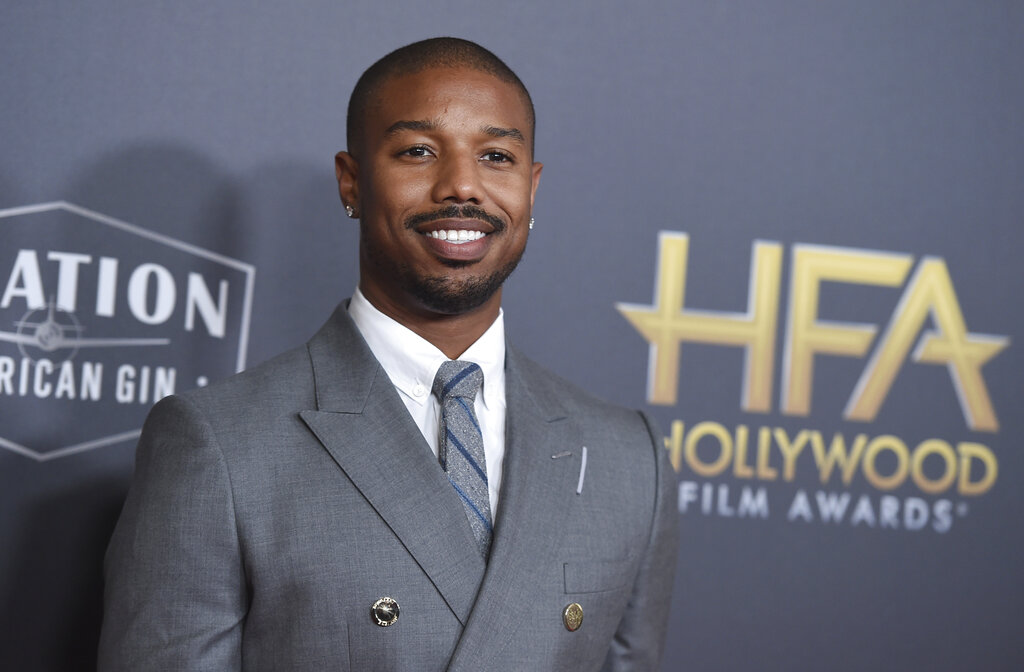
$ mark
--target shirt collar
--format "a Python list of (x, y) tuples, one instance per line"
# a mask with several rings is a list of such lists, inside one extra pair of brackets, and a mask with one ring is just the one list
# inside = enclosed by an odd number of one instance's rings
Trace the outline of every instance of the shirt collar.
[[(448, 359), (438, 348), (411, 330), (381, 312), (368, 301), (357, 287), (349, 304), (348, 311), (370, 349), (394, 385), (404, 394), (418, 404), (425, 404), (430, 399), (433, 380), (441, 364)], [(483, 373), (483, 389), (482, 402), (489, 411), (497, 404), (504, 404), (505, 378), (504, 374), (505, 344), (503, 313), (499, 308), (499, 314), (489, 328), (459, 357), (459, 361), (470, 361), (479, 365)]]

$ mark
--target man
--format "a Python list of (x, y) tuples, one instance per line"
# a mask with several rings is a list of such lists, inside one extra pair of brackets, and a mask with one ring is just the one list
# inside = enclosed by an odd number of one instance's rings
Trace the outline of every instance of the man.
[(534, 111), (527, 90), (507, 66), (484, 48), (462, 40), (441, 37), (400, 48), (364, 72), (349, 101), (348, 150), (335, 158), (340, 195), (347, 213), (360, 221), (360, 287), (308, 344), (217, 385), (163, 400), (152, 410), (139, 443), (135, 479), (107, 556), (106, 609), (99, 664), (103, 670), (647, 670), (656, 668), (664, 637), (677, 546), (671, 474), (657, 435), (642, 415), (599, 402), (540, 368), (504, 343), (501, 286), (524, 252), (542, 164), (533, 162)]

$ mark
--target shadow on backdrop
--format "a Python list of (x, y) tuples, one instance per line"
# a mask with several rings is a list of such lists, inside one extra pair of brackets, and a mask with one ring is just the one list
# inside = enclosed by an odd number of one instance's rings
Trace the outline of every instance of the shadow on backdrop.
[[(5, 623), (0, 669), (31, 669), (39, 672), (95, 669), (95, 655), (102, 614), (102, 557), (127, 492), (133, 452), (130, 445), (121, 444), (41, 463), (17, 456), (3, 456), (12, 463), (0, 473), (0, 484), (13, 515), (2, 517), (7, 571), (0, 579), (0, 589)], [(236, 189), (228, 177), (200, 153), (163, 141), (142, 142), (108, 153), (80, 170), (67, 187), (55, 186), (54, 200), (59, 198), (118, 219), (231, 256), (243, 256), (245, 247), (237, 213)], [(7, 198), (8, 189), (0, 183), (0, 195), (6, 207), (25, 204)], [(123, 410), (139, 416), (139, 426), (146, 407), (138, 405)], [(39, 413), (48, 414), (45, 402), (38, 403)], [(202, 356), (192, 352), (181, 354), (185, 358)]]
[(127, 486), (123, 479), (94, 477), (67, 486), (36, 494), (20, 504), (21, 515), (14, 525), (17, 531), (5, 536), (13, 562), (6, 577), (3, 604), (5, 616), (4, 638), (10, 650), (0, 655), (0, 667), (7, 670), (67, 671), (95, 669), (95, 654), (102, 614), (102, 556), (122, 505)]
[[(162, 140), (138, 142), (110, 152), (82, 168), (66, 188), (55, 187), (54, 200), (61, 199), (135, 225), (255, 265), (257, 272), (248, 361), (249, 366), (308, 339), (340, 300), (349, 296), (357, 281), (358, 222), (345, 218), (336, 192), (331, 150), (326, 148), (323, 166), (283, 161), (255, 167), (241, 176), (232, 175), (197, 151)], [(95, 653), (102, 615), (102, 559), (129, 485), (134, 448), (126, 443), (42, 463), (6, 453), (1, 460), (12, 465), (0, 472), (0, 482), (8, 514), (0, 518), (0, 532), (7, 541), (0, 591), (6, 624), (0, 655), (0, 669), (28, 669), (41, 671), (95, 670)], [(24, 205), (1, 179), (2, 208)], [(176, 353), (187, 360), (203, 359), (203, 351)], [(145, 408), (133, 408), (140, 422)], [(181, 380), (179, 392), (192, 384)]]
[(257, 289), (253, 317), (249, 362), (251, 366), (308, 340), (330, 314), (339, 301), (351, 295), (358, 278), (358, 221), (345, 217), (338, 195), (331, 151), (325, 148), (323, 164), (281, 161), (256, 167), (239, 180), (241, 215), (245, 222), (245, 259), (257, 267)]

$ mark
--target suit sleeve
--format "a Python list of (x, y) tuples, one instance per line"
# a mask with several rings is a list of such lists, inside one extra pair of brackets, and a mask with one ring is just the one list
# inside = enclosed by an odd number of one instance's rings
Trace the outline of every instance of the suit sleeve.
[(606, 672), (657, 671), (664, 644), (673, 589), (678, 543), (678, 518), (675, 498), (677, 479), (664, 449), (662, 436), (648, 416), (641, 414), (646, 425), (654, 455), (656, 485), (652, 524), (646, 549), (627, 608), (617, 629), (602, 670)]
[(169, 397), (155, 406), (146, 421), (137, 450), (134, 479), (105, 558), (104, 617), (98, 659), (99, 671), (142, 670), (241, 670), (241, 630), (247, 607), (247, 593), (237, 534), (230, 475), (212, 430), (193, 403), (178, 397)]

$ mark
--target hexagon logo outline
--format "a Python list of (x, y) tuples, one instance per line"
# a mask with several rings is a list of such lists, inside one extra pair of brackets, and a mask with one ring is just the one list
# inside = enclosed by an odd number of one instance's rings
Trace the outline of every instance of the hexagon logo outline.
[[(0, 221), (12, 217), (55, 211), (64, 211), (159, 244), (221, 265), (242, 273), (245, 278), (239, 325), (239, 334), (234, 372), (240, 372), (245, 368), (254, 294), (255, 266), (251, 264), (220, 254), (65, 201), (54, 201), (44, 203), (0, 209)], [(119, 432), (68, 445), (46, 452), (42, 452), (0, 436), (0, 449), (4, 449), (39, 462), (44, 462), (131, 440), (137, 439), (142, 434), (140, 429)], [(6, 339), (0, 336), (0, 340), (12, 340), (8, 334)]]

